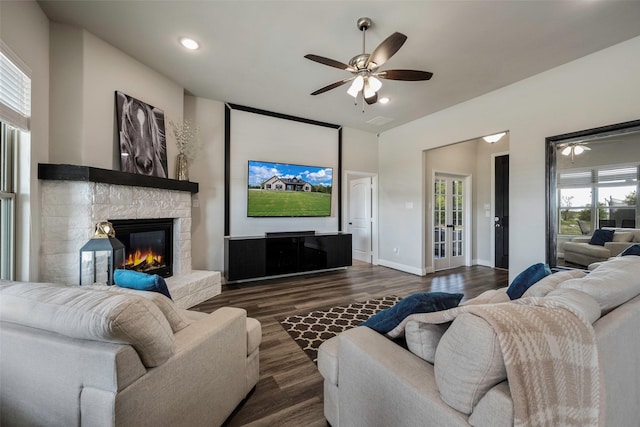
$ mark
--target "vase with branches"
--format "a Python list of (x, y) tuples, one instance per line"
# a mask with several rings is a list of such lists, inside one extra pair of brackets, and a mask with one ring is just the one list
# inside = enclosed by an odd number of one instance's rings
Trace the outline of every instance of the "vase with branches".
[(198, 138), (199, 128), (193, 125), (188, 119), (179, 124), (170, 120), (169, 123), (172, 128), (178, 152), (176, 167), (176, 178), (180, 180), (188, 180), (188, 165), (197, 158), (201, 147)]

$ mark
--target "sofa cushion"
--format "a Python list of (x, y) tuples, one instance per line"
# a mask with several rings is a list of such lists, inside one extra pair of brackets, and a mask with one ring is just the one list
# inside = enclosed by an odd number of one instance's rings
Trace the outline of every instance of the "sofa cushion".
[(435, 353), (440, 340), (449, 327), (450, 323), (438, 324), (432, 324), (420, 322), (415, 320), (412, 320), (406, 323), (405, 334), (407, 348), (414, 354), (428, 362), (433, 364), (435, 360)]
[(488, 322), (480, 317), (470, 313), (461, 313), (453, 322), (441, 339), (436, 350), (434, 368), (435, 378), (441, 397), (448, 405), (465, 414), (470, 414), (476, 404), (490, 388), (503, 381), (507, 378), (502, 352), (495, 332)]
[(587, 273), (582, 270), (574, 269), (558, 272), (545, 277), (533, 285), (524, 293), (522, 297), (544, 297), (550, 292), (556, 289), (563, 281), (571, 279), (584, 277)]
[(599, 303), (602, 316), (640, 293), (640, 257), (632, 256), (626, 256), (622, 257), (614, 257), (600, 265), (583, 278), (573, 279), (562, 282), (558, 288), (565, 288), (576, 289), (584, 292), (594, 298)]
[(594, 231), (594, 232), (590, 240), (589, 244), (593, 245), (604, 246), (605, 242), (610, 242), (612, 241), (615, 230), (603, 229), (598, 229)]
[(166, 298), (163, 294), (156, 292), (139, 291), (134, 289), (124, 288), (118, 286), (96, 285), (91, 285), (82, 288), (130, 294), (143, 298), (144, 298), (154, 303), (164, 315), (169, 323), (174, 333), (175, 333), (189, 325), (189, 319), (182, 315), (181, 311), (176, 307), (172, 300)]
[(537, 263), (529, 267), (516, 276), (516, 277), (509, 286), (506, 292), (510, 299), (512, 300), (520, 298), (528, 288), (543, 278), (551, 274), (551, 271), (548, 265), (543, 263)]
[(165, 281), (163, 278), (158, 275), (152, 275), (131, 270), (116, 269), (114, 273), (114, 281), (116, 285), (125, 288), (134, 289), (142, 291), (151, 291), (160, 293), (170, 299), (172, 299)]
[(613, 242), (632, 242), (634, 238), (634, 233), (628, 232), (624, 232), (616, 231), (613, 236), (612, 241)]
[(503, 381), (488, 391), (481, 399), (475, 407), (469, 419), (469, 423), (473, 426), (513, 427), (514, 413), (513, 402), (508, 381)]
[(457, 306), (462, 298), (464, 294), (437, 292), (423, 292), (410, 295), (404, 298), (390, 308), (383, 310), (372, 316), (368, 320), (361, 324), (381, 333), (386, 333), (392, 330), (408, 316), (415, 313), (425, 313), (446, 310)]
[(0, 289), (0, 309), (3, 321), (14, 323), (49, 331), (75, 338), (129, 344), (135, 349), (146, 367), (153, 367), (161, 365), (173, 355), (175, 348), (173, 332), (166, 318), (155, 304), (143, 298), (114, 292), (86, 290), (80, 287), (56, 287), (35, 283), (21, 283), (17, 285)]

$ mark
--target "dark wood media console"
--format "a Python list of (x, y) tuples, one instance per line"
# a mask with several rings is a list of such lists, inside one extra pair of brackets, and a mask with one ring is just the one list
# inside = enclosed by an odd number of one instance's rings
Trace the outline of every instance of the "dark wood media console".
[(225, 277), (227, 281), (235, 281), (337, 268), (344, 267), (352, 265), (352, 234), (338, 232), (337, 233), (287, 232), (285, 233), (276, 233), (258, 237), (225, 237)]

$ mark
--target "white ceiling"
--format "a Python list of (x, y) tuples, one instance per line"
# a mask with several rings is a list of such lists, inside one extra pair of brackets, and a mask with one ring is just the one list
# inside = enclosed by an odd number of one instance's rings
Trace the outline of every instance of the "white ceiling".
[[(82, 27), (184, 87), (186, 92), (196, 96), (288, 114), (374, 132), (380, 132), (470, 99), (628, 39), (640, 35), (640, 1), (603, 0), (397, 1), (139, 1), (59, 1), (38, 1), (50, 20)], [(316, 96), (308, 94), (328, 84), (351, 76), (348, 72), (307, 60), (302, 56), (311, 53), (345, 62), (362, 51), (362, 36), (356, 25), (357, 18), (369, 16), (374, 24), (367, 32), (367, 54), (394, 31), (408, 35), (407, 43), (381, 69), (413, 69), (431, 71), (435, 75), (430, 81), (412, 82), (384, 80), (379, 94), (392, 100), (387, 105), (355, 106), (353, 98), (346, 94), (347, 85)], [(178, 46), (180, 36), (191, 36), (201, 43), (201, 49), (191, 53)], [(388, 118), (391, 122), (379, 126), (366, 123), (375, 118)]]

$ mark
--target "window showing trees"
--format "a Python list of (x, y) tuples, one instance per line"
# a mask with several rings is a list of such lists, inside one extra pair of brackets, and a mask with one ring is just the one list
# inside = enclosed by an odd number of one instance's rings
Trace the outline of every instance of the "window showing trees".
[(640, 165), (626, 165), (613, 167), (606, 166), (585, 170), (574, 170), (560, 171), (558, 175), (558, 204), (559, 234), (569, 235), (589, 234), (595, 229), (605, 227), (634, 227), (637, 215), (637, 204), (638, 178), (640, 174)]

